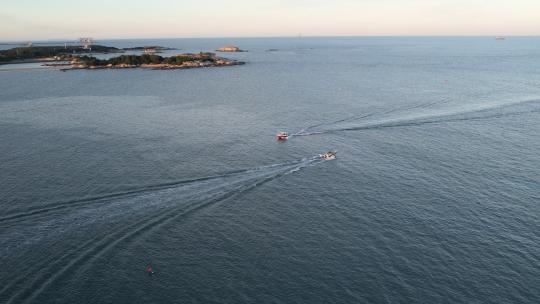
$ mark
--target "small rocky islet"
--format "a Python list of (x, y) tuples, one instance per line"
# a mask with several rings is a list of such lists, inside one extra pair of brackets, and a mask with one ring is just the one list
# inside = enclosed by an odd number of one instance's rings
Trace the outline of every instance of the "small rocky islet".
[(245, 50), (243, 50), (236, 46), (231, 45), (227, 45), (227, 46), (220, 48), (215, 51), (220, 52), (248, 52)]

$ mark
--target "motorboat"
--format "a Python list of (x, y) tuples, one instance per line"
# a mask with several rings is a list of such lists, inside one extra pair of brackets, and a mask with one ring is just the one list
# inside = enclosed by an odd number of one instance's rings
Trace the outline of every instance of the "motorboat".
[(288, 133), (284, 132), (280, 132), (276, 135), (276, 139), (279, 141), (283, 141), (287, 140), (289, 136)]
[(320, 158), (326, 160), (332, 160), (336, 159), (337, 155), (337, 151), (330, 151), (320, 155)]

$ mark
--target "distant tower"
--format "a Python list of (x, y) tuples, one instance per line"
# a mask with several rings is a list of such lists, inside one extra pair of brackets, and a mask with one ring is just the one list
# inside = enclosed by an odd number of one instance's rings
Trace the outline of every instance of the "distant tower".
[(94, 42), (94, 39), (90, 37), (84, 37), (79, 39), (79, 43), (83, 49), (92, 51), (91, 50), (91, 47)]

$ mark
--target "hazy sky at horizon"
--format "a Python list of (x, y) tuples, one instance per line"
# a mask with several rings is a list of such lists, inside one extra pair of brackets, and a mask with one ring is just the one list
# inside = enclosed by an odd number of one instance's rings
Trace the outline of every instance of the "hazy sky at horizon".
[(0, 14), (0, 40), (72, 39), (85, 36), (101, 39), (113, 38), (206, 37), (291, 36), (302, 34), (306, 36), (347, 35), (540, 35), (540, 0), (332, 0), (270, 0), (260, 1), (238, 0), (185, 0), (181, 1), (165, 0), (124, 0), (110, 1), (100, 0), (86, 1), (50, 0), (46, 1), (28, 0), (2, 0)]

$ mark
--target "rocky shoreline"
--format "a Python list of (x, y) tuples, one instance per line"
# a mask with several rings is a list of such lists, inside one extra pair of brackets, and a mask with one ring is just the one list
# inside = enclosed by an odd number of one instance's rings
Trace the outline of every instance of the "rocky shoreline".
[(76, 70), (83, 70), (87, 69), (92, 70), (115, 69), (136, 69), (134, 68), (157, 70), (167, 70), (190, 69), (198, 68), (219, 67), (223, 67), (240, 65), (244, 65), (246, 62), (238, 61), (233, 61), (231, 62), (223, 63), (201, 64), (185, 64), (181, 65), (163, 64), (150, 64), (134, 65), (122, 64), (118, 65), (96, 66), (76, 65), (68, 64), (48, 65), (51, 66), (68, 66), (70, 67), (59, 69), (63, 71)]
[(74, 58), (69, 64), (70, 67), (61, 69), (62, 71), (86, 69), (130, 69), (137, 68), (159, 70), (188, 69), (196, 68), (221, 67), (242, 65), (246, 62), (216, 56), (214, 53), (201, 53), (195, 54), (180, 54), (170, 57), (163, 57), (155, 55), (149, 55), (147, 54), (139, 56), (135, 55), (125, 55), (108, 59), (101, 60), (94, 57), (83, 56)]

